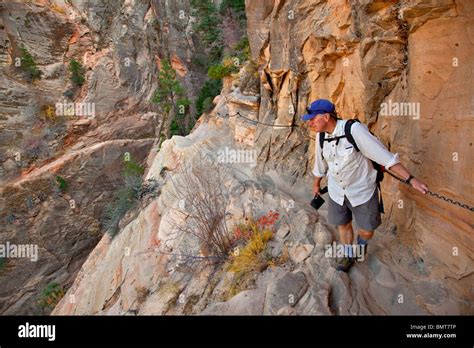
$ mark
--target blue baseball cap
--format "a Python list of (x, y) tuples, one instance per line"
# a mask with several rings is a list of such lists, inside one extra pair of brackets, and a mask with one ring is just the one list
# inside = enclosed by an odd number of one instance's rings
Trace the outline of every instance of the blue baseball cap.
[(304, 121), (308, 121), (312, 119), (317, 115), (320, 114), (331, 113), (335, 111), (335, 105), (331, 102), (329, 100), (323, 99), (319, 99), (311, 103), (310, 107), (306, 108), (308, 113), (302, 116), (301, 119)]

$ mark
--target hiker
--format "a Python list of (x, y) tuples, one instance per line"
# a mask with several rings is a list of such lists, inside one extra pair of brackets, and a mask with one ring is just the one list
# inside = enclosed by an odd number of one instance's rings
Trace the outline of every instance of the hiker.
[(338, 118), (334, 104), (325, 99), (320, 99), (313, 102), (307, 110), (308, 113), (301, 117), (303, 121), (307, 121), (310, 129), (317, 132), (315, 157), (313, 193), (317, 196), (320, 192), (320, 183), (323, 177), (328, 175), (328, 223), (338, 226), (340, 242), (344, 245), (344, 257), (337, 260), (335, 269), (346, 272), (355, 264), (353, 241), (352, 215), (354, 217), (358, 227), (357, 247), (363, 250), (364, 256), (367, 252), (367, 242), (372, 238), (374, 231), (381, 223), (382, 202), (378, 200), (379, 192), (380, 170), (375, 169), (381, 166), (389, 169), (403, 179), (414, 188), (424, 194), (429, 190), (426, 184), (413, 177), (399, 161), (399, 156), (388, 151), (384, 145), (374, 136), (370, 132), (367, 127), (356, 120), (343, 120)]

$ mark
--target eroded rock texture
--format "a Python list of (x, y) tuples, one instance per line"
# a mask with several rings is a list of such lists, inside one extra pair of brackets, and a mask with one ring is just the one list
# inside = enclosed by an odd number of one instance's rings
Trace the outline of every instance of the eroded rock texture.
[[(474, 206), (471, 180), (473, 95), (472, 71), (474, 7), (470, 1), (306, 1), (264, 0), (246, 2), (247, 28), (253, 62), (248, 62), (239, 75), (225, 78), (222, 94), (214, 99), (215, 108), (202, 116), (188, 137), (176, 136), (164, 142), (159, 152), (148, 153), (146, 178), (159, 182), (158, 197), (144, 201), (114, 239), (105, 234), (88, 257), (53, 314), (240, 314), (265, 315), (430, 314), (473, 314), (473, 212), (418, 193), (387, 176), (383, 183), (386, 214), (382, 225), (371, 240), (366, 260), (356, 264), (348, 274), (334, 271), (332, 259), (325, 257), (325, 246), (338, 239), (335, 227), (327, 225), (325, 208), (317, 212), (309, 206), (314, 158), (314, 137), (299, 120), (309, 102), (320, 97), (334, 101), (342, 118), (360, 118), (394, 152), (398, 152), (405, 166), (433, 190)], [(119, 124), (134, 112), (111, 123), (100, 121), (117, 112), (118, 102), (127, 110), (144, 107), (139, 101), (153, 90), (148, 78), (160, 63), (152, 59), (154, 45), (166, 45), (175, 55), (172, 66), (183, 76), (187, 89), (195, 86), (186, 65), (193, 48), (161, 38), (164, 32), (180, 32), (179, 40), (189, 40), (187, 24), (171, 30), (164, 14), (176, 11), (172, 2), (155, 2), (151, 7), (123, 2), (119, 9), (71, 1), (68, 9), (85, 19), (61, 41), (59, 35), (54, 36), (58, 43), (81, 51), (80, 40), (91, 40), (98, 51), (83, 54), (91, 59), (90, 79), (96, 87), (84, 87), (81, 96), (106, 99), (97, 127), (82, 137), (83, 145), (48, 167), (40, 168), (7, 185), (4, 195), (21, 195), (30, 184), (40, 182), (41, 174), (69, 162), (72, 169), (84, 159), (107, 148), (105, 159), (112, 161), (127, 137), (111, 136), (124, 130)], [(222, 265), (207, 262), (208, 253), (197, 239), (183, 232), (178, 226), (191, 226), (192, 219), (180, 213), (190, 202), (179, 200), (174, 189), (185, 184), (180, 171), (185, 167), (209, 169), (207, 176), (219, 182), (211, 164), (226, 149), (255, 151), (256, 162), (219, 164), (222, 171), (221, 186), (227, 195), (225, 220), (230, 228), (250, 217), (258, 217), (272, 210), (280, 213), (273, 238), (266, 247), (265, 254), (280, 261), (262, 269), (235, 294), (231, 288), (236, 276)], [(58, 222), (58, 216), (43, 210), (35, 218), (33, 237), (42, 235), (51, 243), (63, 243), (60, 226), (76, 225), (92, 234), (87, 218)], [(419, 102), (419, 117), (381, 115), (381, 104), (391, 102)], [(115, 181), (99, 175), (107, 166), (90, 173), (86, 175), (79, 170), (74, 185), (94, 181), (104, 190)], [(6, 290), (4, 312), (21, 312), (29, 295), (23, 290), (12, 300)], [(11, 47), (15, 35), (10, 13), (3, 11), (3, 24)], [(150, 39), (154, 34), (147, 24), (153, 10), (159, 19), (158, 44)], [(73, 232), (82, 248), (69, 247), (84, 259), (89, 245), (83, 234)], [(133, 74), (119, 64), (130, 49), (136, 57)], [(70, 263), (72, 270), (65, 273), (63, 260), (56, 263), (70, 280), (82, 263)], [(29, 93), (4, 72), (5, 76), (13, 81), (7, 93)], [(124, 18), (148, 29), (134, 31), (132, 25), (121, 31)], [(191, 268), (183, 254), (205, 258)], [(253, 124), (252, 120), (275, 125), (295, 125), (300, 127), (273, 127)], [(2, 106), (5, 115), (18, 107), (5, 101)], [(136, 147), (146, 147), (147, 140), (127, 140)], [(54, 229), (37, 229), (47, 221), (55, 221)], [(9, 236), (22, 229), (9, 227)], [(57, 258), (72, 260), (67, 252)], [(59, 28), (67, 19), (55, 19)], [(55, 50), (37, 50), (51, 56)], [(48, 271), (35, 272), (39, 280)], [(84, 207), (80, 211), (89, 216), (93, 213)]]
[[(122, 171), (124, 154), (128, 152), (138, 164), (146, 157), (155, 141), (155, 129), (160, 121), (155, 107), (148, 102), (156, 86), (159, 62), (157, 36), (158, 30), (156, 12), (159, 3), (128, 1), (40, 1), (36, 2), (8, 2), (0, 4), (1, 79), (0, 110), (0, 177), (1, 187), (0, 211), (2, 226), (0, 237), (2, 243), (38, 244), (40, 257), (38, 262), (32, 263), (17, 259), (8, 260), (5, 271), (1, 272), (0, 312), (7, 314), (31, 314), (40, 312), (37, 302), (42, 290), (51, 281), (68, 287), (87, 256), (102, 236), (101, 217), (115, 190), (123, 184)], [(56, 102), (94, 103), (95, 117), (79, 116), (68, 117), (46, 112), (49, 107), (56, 112)], [(21, 68), (14, 65), (21, 55), (21, 46), (30, 52), (43, 74), (41, 79), (29, 82)], [(75, 88), (69, 78), (69, 64), (73, 58), (84, 66), (85, 84)], [(68, 194), (64, 195), (57, 190), (56, 176), (63, 178), (68, 184)], [(75, 209), (68, 208), (70, 199), (75, 200)]]

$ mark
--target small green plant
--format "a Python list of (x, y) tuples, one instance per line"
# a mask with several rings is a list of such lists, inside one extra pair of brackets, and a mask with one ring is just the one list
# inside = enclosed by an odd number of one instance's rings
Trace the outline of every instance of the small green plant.
[(124, 165), (123, 174), (125, 177), (130, 176), (142, 176), (144, 172), (144, 168), (139, 164), (135, 162), (131, 157), (129, 161), (124, 161)]
[(42, 73), (38, 68), (36, 63), (33, 57), (24, 46), (20, 48), (21, 54), (20, 60), (21, 64), (21, 69), (26, 73), (29, 80), (33, 82), (34, 80), (42, 78), (41, 77)]
[(70, 78), (71, 80), (74, 84), (75, 85), (79, 87), (83, 85), (85, 81), (84, 72), (84, 70), (82, 66), (79, 62), (74, 59), (72, 59), (69, 65), (69, 69), (71, 73), (71, 77)]
[(166, 139), (164, 135), (160, 135), (160, 138), (158, 144), (158, 151), (160, 150), (163, 143)]
[(60, 176), (56, 176), (56, 180), (58, 187), (61, 192), (63, 192), (67, 191), (68, 185), (65, 179)]
[(60, 286), (59, 284), (53, 282), (53, 283), (48, 284), (42, 292), (38, 301), (39, 308), (48, 309), (53, 309), (65, 294), (64, 290)]
[(209, 68), (208, 72), (208, 76), (213, 79), (219, 80), (226, 76), (228, 76), (234, 73), (239, 71), (240, 60), (238, 58), (236, 59), (231, 57), (227, 57), (225, 58), (224, 58), (221, 64), (214, 65)]
[(237, 56), (241, 62), (247, 61), (250, 57), (250, 46), (249, 41), (247, 36), (244, 36), (234, 45), (233, 50), (233, 55)]
[(186, 98), (182, 98), (178, 100), (176, 114), (171, 123), (170, 130), (170, 136), (177, 135), (185, 136), (188, 135), (191, 128), (189, 122), (189, 106), (192, 102)]
[(196, 101), (196, 113), (197, 111), (196, 119), (204, 112), (209, 110), (207, 109), (212, 105), (212, 101), (215, 97), (215, 96), (219, 95), (222, 87), (222, 82), (220, 79), (218, 80), (211, 79), (206, 81), (201, 89), (198, 94)]
[(3, 257), (0, 257), (0, 271), (1, 271), (5, 268), (7, 261), (7, 259)]
[(113, 238), (119, 231), (119, 225), (120, 221), (128, 211), (134, 207), (141, 196), (143, 191), (142, 180), (142, 176), (145, 169), (131, 158), (127, 161), (124, 161), (123, 175), (124, 177), (124, 184), (115, 191), (113, 201), (106, 206), (103, 216), (103, 227)]
[(134, 206), (135, 200), (135, 193), (132, 186), (126, 185), (115, 192), (113, 202), (107, 205), (105, 210), (103, 226), (106, 231), (113, 237), (119, 232), (119, 223), (123, 216)]
[(74, 89), (70, 89), (66, 90), (63, 94), (63, 96), (71, 100), (74, 98), (75, 93)]

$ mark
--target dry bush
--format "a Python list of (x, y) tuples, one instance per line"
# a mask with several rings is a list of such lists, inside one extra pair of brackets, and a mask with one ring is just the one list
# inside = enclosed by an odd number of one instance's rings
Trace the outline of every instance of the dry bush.
[(136, 289), (137, 299), (138, 305), (141, 305), (146, 299), (150, 292), (149, 289), (146, 288), (142, 286), (134, 288)]
[(182, 219), (170, 221), (170, 223), (177, 231), (196, 237), (199, 241), (201, 256), (183, 255), (191, 260), (208, 259), (227, 259), (233, 241), (232, 234), (227, 228), (225, 220), (227, 203), (229, 198), (227, 190), (224, 184), (224, 172), (223, 168), (202, 157), (193, 163), (183, 164), (182, 168), (176, 176), (171, 178), (175, 192), (173, 196), (180, 204), (174, 208)]

